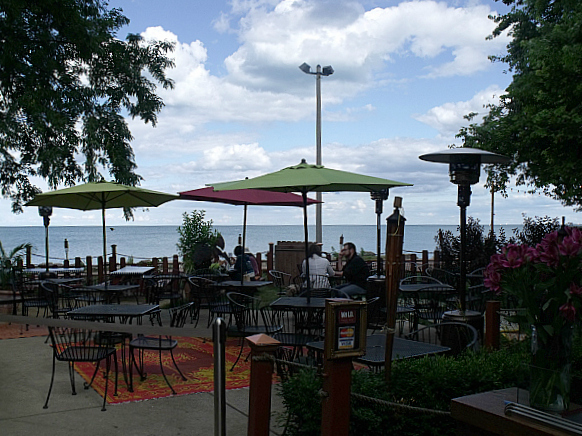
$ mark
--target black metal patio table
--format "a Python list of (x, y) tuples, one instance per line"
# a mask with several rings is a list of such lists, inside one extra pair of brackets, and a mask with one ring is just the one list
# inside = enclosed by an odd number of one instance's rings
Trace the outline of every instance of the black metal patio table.
[(271, 303), (270, 305), (272, 308), (279, 309), (325, 309), (325, 304), (326, 298), (312, 297), (308, 303), (307, 297), (281, 297)]
[(137, 319), (137, 323), (141, 325), (141, 318), (146, 315), (152, 314), (159, 309), (159, 305), (155, 304), (97, 304), (78, 308), (68, 312), (67, 314), (73, 318), (77, 318), (81, 317), (85, 319), (89, 318), (100, 319), (110, 319), (119, 318), (121, 323), (132, 323), (133, 319)]
[[(393, 342), (392, 361), (446, 353), (451, 350), (449, 347), (395, 337)], [(366, 341), (366, 354), (360, 357), (355, 358), (354, 361), (364, 364), (375, 369), (383, 367), (385, 363), (385, 346), (386, 336), (381, 334), (367, 336)], [(311, 342), (307, 344), (307, 348), (319, 354), (323, 353), (324, 347), (324, 341)]]
[(109, 304), (115, 299), (120, 303), (120, 295), (125, 292), (132, 291), (136, 291), (140, 289), (140, 284), (108, 284), (102, 283), (96, 285), (86, 286), (75, 288), (75, 292), (93, 294), (101, 294), (105, 298), (105, 302)]
[(228, 281), (217, 282), (216, 285), (217, 287), (238, 292), (247, 293), (255, 293), (259, 289), (266, 286), (272, 285), (273, 282), (269, 281), (243, 281), (242, 283), (238, 280), (226, 280)]

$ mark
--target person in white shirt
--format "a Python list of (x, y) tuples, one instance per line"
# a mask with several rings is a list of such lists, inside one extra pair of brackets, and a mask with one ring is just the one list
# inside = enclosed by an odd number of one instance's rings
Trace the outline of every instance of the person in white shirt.
[[(310, 244), (308, 251), (309, 271), (311, 287), (315, 289), (320, 288), (330, 288), (330, 284), (327, 277), (335, 275), (335, 272), (327, 259), (321, 256), (321, 246), (318, 244)], [(302, 274), (305, 278), (306, 272), (306, 263), (304, 259), (302, 266)]]

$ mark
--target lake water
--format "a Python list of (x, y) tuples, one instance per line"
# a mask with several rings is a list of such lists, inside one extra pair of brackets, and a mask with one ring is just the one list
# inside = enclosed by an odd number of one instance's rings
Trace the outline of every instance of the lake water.
[[(119, 255), (130, 256), (137, 260), (155, 257), (171, 256), (179, 253), (176, 246), (179, 237), (176, 226), (149, 226), (126, 225), (107, 228), (107, 251), (111, 254), (111, 245), (115, 244)], [(96, 257), (102, 254), (102, 227), (98, 226), (81, 227), (63, 226), (49, 226), (49, 255), (52, 262), (58, 263), (67, 258), (63, 242), (67, 239), (69, 247), (68, 258), (92, 256)], [(340, 248), (339, 239), (343, 235), (345, 242), (354, 242), (359, 252), (361, 248), (372, 252), (376, 252), (376, 225), (323, 225), (323, 250), (329, 252)], [(302, 225), (274, 226), (248, 225), (247, 230), (247, 247), (254, 253), (268, 251), (270, 242), (275, 244), (279, 241), (304, 241), (304, 234)], [(5, 251), (9, 251), (18, 244), (29, 242), (33, 245), (33, 263), (37, 264), (43, 262), (45, 257), (45, 228), (40, 226), (28, 227), (0, 227), (0, 239)], [(458, 225), (405, 225), (404, 250), (410, 252), (433, 251), (436, 246), (434, 239), (440, 229), (449, 230), (458, 235)], [(226, 251), (231, 253), (237, 244), (239, 235), (242, 231), (241, 226), (214, 226), (224, 237), (226, 244)], [(496, 233), (503, 227), (507, 236), (512, 236), (514, 228), (521, 228), (521, 225), (495, 226)], [(385, 248), (386, 227), (382, 227), (382, 252)], [(314, 240), (315, 226), (309, 226), (310, 239)], [(489, 226), (485, 226), (485, 232), (489, 232)]]

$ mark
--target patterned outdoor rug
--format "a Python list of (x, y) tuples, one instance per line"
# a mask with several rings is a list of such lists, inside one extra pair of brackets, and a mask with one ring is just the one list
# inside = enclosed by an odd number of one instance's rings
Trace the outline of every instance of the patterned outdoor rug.
[(48, 336), (48, 330), (46, 326), (41, 326), (31, 325), (27, 326), (23, 324), (5, 323), (0, 323), (0, 340), (5, 339), (11, 339), (32, 337), (39, 336)]
[[(162, 359), (165, 372), (177, 395), (183, 395), (202, 392), (209, 392), (214, 390), (214, 370), (213, 343), (208, 339), (205, 343), (202, 338), (182, 337), (175, 337), (179, 343), (178, 347), (174, 350), (174, 357), (180, 369), (188, 380), (183, 381), (174, 367), (169, 352), (162, 352)], [(148, 377), (142, 382), (134, 367), (133, 376), (134, 392), (129, 392), (123, 377), (121, 362), (121, 354), (118, 350), (119, 369), (118, 395), (114, 397), (114, 371), (110, 371), (110, 380), (107, 395), (107, 402), (111, 404), (167, 397), (172, 394), (161, 373), (159, 365), (159, 353), (154, 351), (145, 351), (145, 370)], [(249, 386), (250, 362), (245, 362), (245, 358), (250, 350), (246, 346), (241, 357), (233, 372), (229, 371), (238, 354), (240, 347), (238, 339), (227, 340), (226, 353), (226, 389), (235, 389)], [(85, 381), (89, 382), (96, 366), (90, 363), (75, 364), (75, 368)], [(91, 386), (101, 395), (104, 395), (105, 381), (101, 370)]]

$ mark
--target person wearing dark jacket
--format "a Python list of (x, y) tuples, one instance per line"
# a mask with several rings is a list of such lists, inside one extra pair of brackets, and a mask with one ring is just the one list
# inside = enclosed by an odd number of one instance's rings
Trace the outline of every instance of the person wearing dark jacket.
[(347, 261), (342, 270), (342, 275), (348, 283), (336, 287), (336, 289), (340, 289), (347, 294), (351, 296), (366, 294), (367, 278), (369, 277), (370, 273), (367, 263), (356, 253), (356, 248), (355, 244), (350, 242), (345, 243), (340, 253)]

